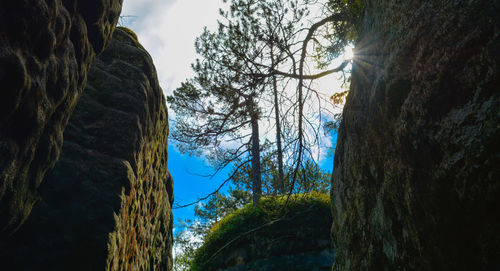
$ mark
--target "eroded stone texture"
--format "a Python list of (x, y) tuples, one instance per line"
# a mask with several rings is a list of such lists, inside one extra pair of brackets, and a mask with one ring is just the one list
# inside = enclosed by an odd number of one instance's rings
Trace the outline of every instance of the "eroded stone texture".
[(63, 131), (85, 84), (87, 71), (92, 63), (94, 56), (104, 49), (113, 31), (120, 13), (122, 0), (98, 0), (88, 1), (66, 0), (21, 0), (9, 1), (0, 1), (0, 203), (0, 239), (13, 232), (26, 220), (38, 196), (36, 191), (48, 169), (52, 167), (57, 159), (61, 148)]
[(42, 199), (34, 208), (31, 216), (0, 253), (6, 257), (2, 262), (12, 264), (12, 270), (171, 270), (172, 222), (171, 206), (173, 199), (173, 183), (167, 167), (168, 122), (166, 105), (151, 57), (127, 30), (117, 27), (110, 45), (95, 61), (88, 75), (88, 83), (64, 134), (65, 138), (60, 160), (48, 174), (40, 188)]
[(482, 0), (464, 1), (413, 1), (371, 0), (366, 2), (365, 18), (353, 71), (352, 85), (345, 107), (336, 150), (332, 190), (334, 224), (332, 230), (336, 251), (335, 270), (498, 270), (500, 262), (500, 167), (500, 75), (499, 70), (500, 52), (499, 1)]

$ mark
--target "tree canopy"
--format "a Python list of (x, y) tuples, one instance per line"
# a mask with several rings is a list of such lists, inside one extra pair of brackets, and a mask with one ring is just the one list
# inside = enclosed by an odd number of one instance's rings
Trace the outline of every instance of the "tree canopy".
[[(229, 9), (220, 9), (221, 16), (216, 30), (204, 29), (203, 34), (197, 38), (195, 45), (199, 57), (192, 66), (196, 76), (187, 80), (167, 98), (171, 108), (177, 114), (173, 124), (172, 138), (181, 151), (193, 155), (204, 155), (213, 166), (216, 173), (228, 166), (233, 169), (224, 183), (232, 183), (233, 187), (227, 195), (220, 194), (218, 190), (203, 199), (208, 200), (196, 206), (195, 213), (197, 220), (186, 224), (188, 230), (176, 232), (176, 243), (185, 247), (176, 259), (177, 270), (187, 270), (197, 247), (206, 236), (209, 229), (223, 217), (241, 207), (252, 199), (256, 205), (262, 195), (269, 196), (316, 191), (323, 192), (329, 190), (330, 174), (321, 170), (317, 163), (319, 152), (315, 149), (321, 140), (321, 128), (330, 128), (332, 122), (322, 119), (321, 102), (341, 103), (347, 91), (322, 97), (312, 84), (314, 80), (345, 70), (351, 60), (347, 59), (336, 67), (330, 67), (331, 62), (341, 54), (346, 46), (355, 43), (363, 10), (362, 0), (330, 0), (325, 2), (306, 0), (278, 0), (266, 1), (244, 0), (224, 0)], [(323, 12), (319, 18), (310, 15), (310, 6), (320, 6)]]
[(318, 1), (302, 0), (284, 1), (224, 0), (230, 5), (227, 10), (220, 9), (221, 18), (215, 31), (205, 28), (203, 34), (196, 39), (195, 47), (199, 57), (192, 66), (196, 76), (185, 82), (166, 99), (176, 115), (172, 136), (181, 151), (195, 155), (204, 155), (212, 164), (216, 172), (230, 165), (235, 169), (229, 179), (244, 168), (250, 172), (253, 201), (256, 205), (262, 193), (263, 158), (264, 145), (270, 145), (276, 155), (277, 171), (277, 190), (281, 195), (292, 191), (301, 171), (306, 172), (307, 163), (316, 163), (319, 155), (316, 147), (321, 140), (320, 128), (323, 123), (321, 112), (308, 115), (306, 105), (316, 99), (319, 104), (324, 100), (311, 86), (311, 81), (345, 69), (350, 60), (346, 60), (340, 66), (310, 74), (310, 60), (316, 60), (317, 66), (325, 68), (330, 60), (340, 54), (348, 43), (352, 41), (355, 31), (353, 24), (354, 12), (359, 12), (359, 1), (329, 0), (324, 7), (324, 16), (313, 22), (308, 8), (314, 4), (318, 5)]

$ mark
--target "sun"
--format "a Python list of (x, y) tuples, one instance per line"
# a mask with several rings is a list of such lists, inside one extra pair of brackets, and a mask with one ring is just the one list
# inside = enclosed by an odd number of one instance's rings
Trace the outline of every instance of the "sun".
[(345, 61), (350, 60), (352, 60), (354, 57), (354, 51), (353, 53), (354, 47), (352, 45), (348, 45), (344, 50), (344, 52), (342, 56), (342, 57)]

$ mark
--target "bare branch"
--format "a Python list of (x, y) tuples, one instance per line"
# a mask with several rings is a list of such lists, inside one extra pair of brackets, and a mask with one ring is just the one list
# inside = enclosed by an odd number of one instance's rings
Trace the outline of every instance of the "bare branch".
[(176, 204), (173, 208), (174, 209), (179, 209), (191, 206), (196, 204), (207, 199), (213, 195), (219, 192), (234, 176), (240, 168), (247, 164), (251, 160), (247, 160), (239, 165), (227, 179), (225, 179), (217, 189), (206, 196), (201, 198), (194, 202), (188, 203), (190, 204), (180, 205)]

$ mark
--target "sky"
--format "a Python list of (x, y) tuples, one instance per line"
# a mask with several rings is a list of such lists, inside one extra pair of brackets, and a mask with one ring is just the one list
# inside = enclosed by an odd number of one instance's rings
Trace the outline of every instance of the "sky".
[(196, 55), (194, 44), (195, 38), (201, 34), (204, 26), (214, 29), (217, 23), (218, 10), (223, 0), (125, 0), (123, 6), (121, 24), (131, 29), (138, 35), (140, 43), (146, 48), (152, 57), (158, 72), (160, 84), (166, 94), (170, 94), (185, 79), (193, 75), (190, 64), (194, 62)]
[[(222, 0), (125, 0), (122, 9), (122, 17), (118, 24), (127, 27), (136, 33), (140, 42), (151, 55), (157, 70), (160, 84), (165, 95), (169, 95), (186, 79), (193, 76), (191, 65), (197, 56), (194, 47), (195, 38), (201, 34), (205, 26), (211, 29), (216, 29), (217, 21), (219, 14), (218, 9), (223, 5)], [(195, 201), (199, 198), (206, 195), (216, 189), (227, 176), (229, 169), (221, 172), (212, 179), (202, 176), (212, 173), (211, 169), (202, 158), (191, 157), (182, 154), (171, 144), (169, 148), (169, 159), (168, 166), (174, 180), (174, 195), (176, 203), (183, 204)], [(341, 85), (334, 75), (319, 82), (319, 89), (327, 89), (326, 93), (333, 93), (332, 89), (339, 90)], [(193, 207), (179, 209), (174, 209), (174, 219), (193, 219)], [(331, 172), (333, 165), (333, 157), (326, 157), (319, 163), (323, 169)], [(337, 140), (334, 134), (327, 144), (332, 144)], [(174, 112), (169, 112), (170, 120)]]
[[(118, 24), (133, 30), (138, 36), (139, 41), (151, 55), (157, 70), (160, 84), (165, 95), (169, 95), (176, 88), (187, 78), (191, 77), (193, 73), (190, 65), (194, 62), (196, 55), (194, 47), (195, 38), (201, 34), (204, 26), (214, 29), (217, 24), (218, 9), (221, 5), (222, 0), (125, 0), (122, 9), (122, 18)], [(211, 169), (203, 159), (181, 154), (171, 143), (169, 147), (169, 169), (174, 179), (174, 198), (176, 203), (183, 204), (193, 202), (216, 189), (227, 175), (227, 171), (221, 172), (212, 179), (201, 176), (212, 173)], [(193, 219), (194, 207), (174, 209), (174, 219)], [(170, 119), (174, 112), (169, 112)]]

